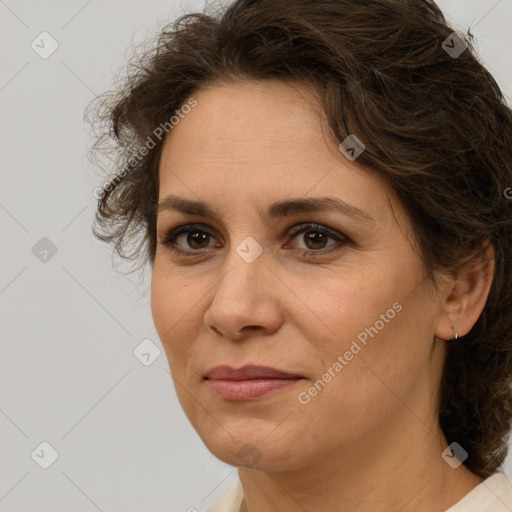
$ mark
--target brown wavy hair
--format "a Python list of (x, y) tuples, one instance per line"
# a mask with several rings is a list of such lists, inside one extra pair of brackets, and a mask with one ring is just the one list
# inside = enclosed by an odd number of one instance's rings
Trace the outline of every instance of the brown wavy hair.
[[(118, 171), (99, 195), (93, 234), (101, 240), (112, 243), (118, 255), (126, 261), (153, 264), (156, 250), (156, 208), (159, 190), (158, 168), (162, 144), (154, 130), (168, 121), (196, 91), (209, 85), (270, 78), (313, 84), (338, 141), (356, 133), (367, 149), (358, 157), (358, 163), (381, 173), (395, 190), (415, 225), (417, 247), (431, 279), (436, 269), (456, 276), (463, 266), (480, 256), (476, 249), (490, 239), (495, 249), (495, 266), (492, 286), (483, 313), (469, 333), (448, 346), (438, 403), (440, 425), (449, 443), (456, 440), (470, 454), (464, 465), (484, 479), (494, 473), (506, 458), (512, 409), (512, 272), (511, 265), (512, 201), (505, 197), (512, 184), (512, 114), (496, 81), (476, 56), (470, 31), (458, 35), (468, 48), (455, 59), (442, 47), (453, 31), (438, 6), (431, 0), (238, 0), (227, 6), (207, 6), (203, 12), (188, 14), (165, 26), (150, 47), (140, 46), (129, 61), (127, 70), (114, 89), (97, 97), (86, 110), (86, 120), (97, 129), (89, 158), (97, 165), (98, 155), (107, 156)], [(142, 156), (150, 138), (156, 146)]]

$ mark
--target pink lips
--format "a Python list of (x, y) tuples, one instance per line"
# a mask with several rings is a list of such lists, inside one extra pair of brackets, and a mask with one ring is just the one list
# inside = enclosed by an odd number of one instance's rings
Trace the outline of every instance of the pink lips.
[(234, 401), (245, 401), (256, 400), (269, 395), (293, 385), (300, 380), (302, 376), (285, 372), (272, 368), (260, 366), (248, 365), (239, 369), (235, 369), (227, 366), (219, 366), (212, 369), (206, 373), (205, 377), (211, 387), (221, 398)]

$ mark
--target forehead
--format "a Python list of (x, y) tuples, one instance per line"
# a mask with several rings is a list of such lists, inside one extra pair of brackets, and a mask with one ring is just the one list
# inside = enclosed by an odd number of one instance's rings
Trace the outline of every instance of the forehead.
[(268, 153), (261, 153), (262, 147), (272, 151), (272, 157), (279, 151), (284, 158), (290, 158), (292, 153), (305, 152), (304, 143), (312, 148), (325, 143), (322, 139), (321, 119), (323, 115), (321, 106), (317, 102), (313, 88), (306, 84), (286, 83), (274, 80), (257, 82), (252, 81), (235, 84), (220, 84), (195, 91), (192, 96), (198, 104), (174, 127), (164, 142), (164, 147), (171, 145), (174, 151), (179, 150), (178, 146), (186, 145), (187, 151), (194, 150), (190, 157), (229, 158), (241, 160), (247, 155), (264, 160)]
[(349, 161), (338, 151), (338, 143), (330, 131), (323, 111), (312, 86), (308, 84), (286, 83), (274, 80), (214, 86), (195, 91), (192, 96), (198, 104), (178, 122), (165, 139), (159, 167), (160, 177), (160, 199), (172, 193), (192, 199), (214, 197), (213, 203), (230, 197), (230, 203), (235, 197), (242, 205), (256, 196), (260, 205), (286, 197), (327, 196), (338, 196), (347, 202), (367, 211), (376, 210), (375, 219), (380, 216), (378, 209), (386, 208), (390, 189), (378, 173), (365, 169), (356, 162)]

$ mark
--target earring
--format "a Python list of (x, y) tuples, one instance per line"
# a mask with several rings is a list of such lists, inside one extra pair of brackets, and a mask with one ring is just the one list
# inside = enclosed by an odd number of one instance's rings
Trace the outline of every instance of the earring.
[(459, 338), (458, 332), (455, 329), (455, 338), (453, 335), (454, 330), (454, 326), (451, 326), (452, 332), (452, 338), (448, 341), (451, 342), (456, 342)]

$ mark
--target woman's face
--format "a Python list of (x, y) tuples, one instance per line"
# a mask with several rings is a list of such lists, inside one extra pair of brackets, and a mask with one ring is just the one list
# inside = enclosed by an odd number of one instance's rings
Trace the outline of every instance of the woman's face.
[[(166, 352), (178, 397), (189, 420), (212, 453), (232, 466), (250, 465), (273, 470), (307, 467), (339, 451), (349, 458), (369, 456), (378, 444), (392, 442), (410, 425), (425, 432), (436, 427), (435, 402), (445, 346), (433, 340), (442, 322), (449, 323), (423, 272), (420, 258), (411, 244), (415, 231), (393, 191), (376, 172), (366, 170), (340, 153), (309, 87), (270, 81), (217, 86), (194, 93), (197, 102), (166, 137), (160, 164), (160, 203), (175, 195), (159, 213), (156, 232), (161, 241), (176, 227), (195, 224), (171, 239), (169, 247), (158, 243), (152, 279), (152, 312), (157, 331)], [(247, 383), (252, 374), (237, 382), (205, 377), (215, 366), (227, 366), (238, 369), (249, 365), (270, 367), (298, 378), (288, 379), (265, 378)], [(213, 214), (192, 205), (187, 202), (207, 203)]]

